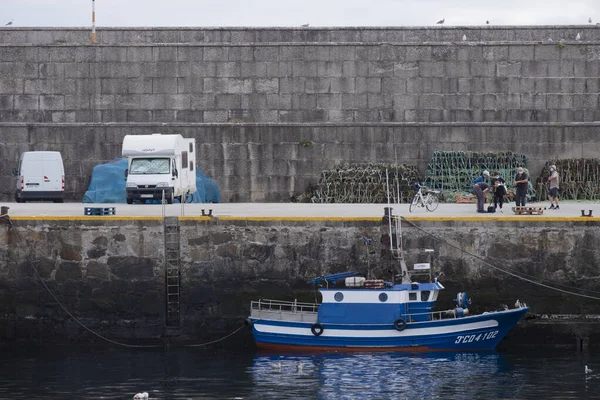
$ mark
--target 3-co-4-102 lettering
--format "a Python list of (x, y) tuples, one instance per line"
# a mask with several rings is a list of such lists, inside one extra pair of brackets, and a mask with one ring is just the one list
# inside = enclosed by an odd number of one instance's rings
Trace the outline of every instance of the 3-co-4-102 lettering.
[(496, 331), (491, 331), (483, 334), (479, 334), (467, 335), (461, 336), (463, 335), (457, 336), (455, 343), (456, 344), (467, 343), (477, 342), (483, 340), (487, 340), (495, 338), (499, 332), (498, 330), (494, 330)]

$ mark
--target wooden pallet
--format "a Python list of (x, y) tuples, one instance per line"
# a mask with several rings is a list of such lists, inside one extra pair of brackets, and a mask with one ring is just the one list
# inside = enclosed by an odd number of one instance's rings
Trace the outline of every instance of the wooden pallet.
[(517, 207), (512, 207), (512, 210), (515, 214), (520, 215), (542, 215), (546, 207), (542, 207), (522, 206), (515, 206)]

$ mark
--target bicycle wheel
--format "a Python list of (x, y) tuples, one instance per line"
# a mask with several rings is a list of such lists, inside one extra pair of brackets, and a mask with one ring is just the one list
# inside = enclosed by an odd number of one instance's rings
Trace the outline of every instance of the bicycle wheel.
[(416, 194), (413, 199), (409, 206), (409, 212), (412, 212), (417, 206), (419, 202), (419, 198), (418, 194)]
[(439, 200), (436, 194), (432, 193), (431, 192), (428, 196), (426, 203), (426, 207), (428, 211), (432, 212), (433, 211), (437, 208), (439, 204)]

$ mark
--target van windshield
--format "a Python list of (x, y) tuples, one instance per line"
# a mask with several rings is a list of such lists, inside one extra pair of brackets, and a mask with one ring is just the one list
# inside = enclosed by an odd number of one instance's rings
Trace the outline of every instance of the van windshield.
[(136, 158), (132, 160), (129, 172), (129, 174), (169, 174), (170, 170), (170, 158)]

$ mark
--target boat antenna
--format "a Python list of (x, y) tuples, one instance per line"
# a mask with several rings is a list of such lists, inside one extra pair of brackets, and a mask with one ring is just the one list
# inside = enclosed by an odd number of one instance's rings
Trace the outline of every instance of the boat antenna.
[(389, 177), (388, 170), (386, 167), (386, 191), (387, 197), (388, 215), (388, 231), (390, 242), (390, 248), (391, 254), (393, 254), (392, 227), (392, 208), (390, 202), (390, 198)]
[(367, 264), (368, 266), (367, 279), (372, 279), (371, 273), (370, 262), (370, 252), (369, 247), (372, 243), (372, 239), (365, 237), (363, 237), (363, 241), (365, 245), (367, 254)]

